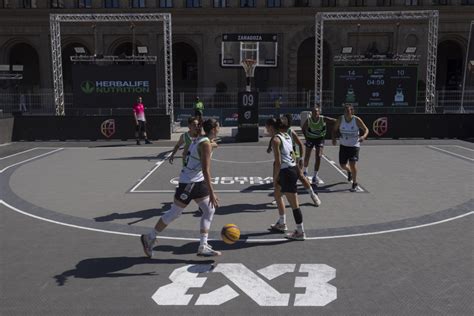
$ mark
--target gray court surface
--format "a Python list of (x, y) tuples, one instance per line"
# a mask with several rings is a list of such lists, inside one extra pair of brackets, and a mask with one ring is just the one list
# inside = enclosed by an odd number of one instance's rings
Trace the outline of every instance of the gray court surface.
[[(262, 138), (258, 144), (223, 143), (213, 152), (212, 177), (220, 202), (211, 229), (212, 246), (224, 253), (221, 257), (208, 259), (197, 257), (199, 218), (196, 205), (192, 203), (158, 240), (153, 259), (144, 258), (138, 235), (148, 231), (171, 204), (182, 161), (178, 154), (173, 164), (166, 160), (174, 142), (157, 142), (153, 145), (136, 146), (129, 142), (111, 142), (15, 143), (0, 147), (0, 262), (1, 294), (0, 315), (180, 315), (184, 314), (213, 315), (288, 315), (296, 313), (306, 315), (474, 315), (473, 293), (474, 277), (473, 215), (474, 205), (474, 144), (457, 140), (370, 140), (362, 145), (359, 164), (361, 192), (349, 192), (350, 184), (338, 165), (338, 147), (327, 145), (320, 170), (321, 184), (316, 189), (322, 201), (321, 207), (314, 207), (308, 195), (300, 185), (300, 200), (308, 241), (292, 242), (266, 229), (278, 218), (276, 207), (272, 205), (272, 155), (265, 152), (269, 138)], [(241, 240), (232, 246), (220, 242), (220, 229), (226, 223), (235, 223), (242, 231)], [(291, 211), (288, 207), (287, 218), (290, 229), (295, 228)]]

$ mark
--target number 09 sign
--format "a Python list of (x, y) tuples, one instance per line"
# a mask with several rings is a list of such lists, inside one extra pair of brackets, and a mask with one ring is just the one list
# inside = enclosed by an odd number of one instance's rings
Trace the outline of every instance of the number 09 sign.
[(239, 111), (238, 112), (239, 116), (238, 117), (238, 125), (239, 129), (242, 128), (258, 128), (258, 92), (238, 92), (238, 107)]

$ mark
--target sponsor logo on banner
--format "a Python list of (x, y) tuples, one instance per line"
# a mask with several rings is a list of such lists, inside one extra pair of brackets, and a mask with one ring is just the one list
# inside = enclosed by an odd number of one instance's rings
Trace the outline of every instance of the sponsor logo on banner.
[(386, 117), (380, 117), (373, 122), (373, 126), (372, 127), (375, 134), (380, 137), (387, 133), (388, 129), (388, 118)]
[[(337, 287), (327, 283), (336, 277), (336, 269), (324, 264), (272, 264), (254, 272), (241, 263), (220, 263), (215, 266), (211, 264), (188, 265), (174, 270), (169, 277), (172, 282), (159, 288), (151, 297), (159, 305), (176, 305), (185, 306), (191, 304), (204, 306), (209, 305), (218, 306), (244, 294), (260, 306), (324, 306), (337, 299)], [(227, 283), (207, 293), (199, 294), (189, 294), (198, 291), (191, 288), (202, 288), (207, 280), (214, 277), (218, 272), (227, 278)], [(288, 273), (297, 274), (289, 286), (289, 292), (280, 292), (268, 282)]]
[(83, 81), (81, 84), (81, 89), (84, 93), (88, 94), (92, 93), (95, 89), (94, 83), (91, 81)]
[(226, 117), (225, 120), (227, 122), (237, 122), (238, 120), (238, 113), (231, 113), (233, 114), (229, 117)]
[(114, 135), (116, 131), (116, 127), (115, 120), (113, 119), (109, 119), (102, 122), (101, 125), (100, 129), (102, 134), (107, 138), (109, 138)]

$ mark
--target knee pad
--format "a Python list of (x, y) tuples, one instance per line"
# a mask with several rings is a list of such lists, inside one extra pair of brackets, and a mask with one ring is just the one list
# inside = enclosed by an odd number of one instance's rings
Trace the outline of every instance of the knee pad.
[(209, 205), (209, 197), (207, 197), (207, 198), (199, 202), (198, 205), (201, 209), (203, 212), (203, 214), (201, 218), (201, 226), (200, 228), (205, 230), (209, 230), (215, 211), (214, 207)]
[(161, 217), (163, 221), (166, 225), (170, 225), (169, 224), (180, 216), (184, 208), (182, 208), (173, 203), (170, 209)]
[(303, 218), (302, 213), (300, 209), (301, 208), (296, 208), (298, 209), (293, 209), (293, 213), (296, 224), (301, 224), (303, 222)]

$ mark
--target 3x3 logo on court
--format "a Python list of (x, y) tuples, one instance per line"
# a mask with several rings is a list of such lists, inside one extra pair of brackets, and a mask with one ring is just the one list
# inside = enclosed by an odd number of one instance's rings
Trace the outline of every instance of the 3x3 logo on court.
[[(222, 263), (214, 266), (210, 264), (190, 265), (175, 269), (169, 277), (172, 283), (162, 286), (153, 294), (152, 299), (159, 305), (189, 305), (197, 295), (194, 305), (221, 305), (241, 295), (234, 288), (238, 288), (260, 306), (324, 306), (337, 299), (337, 290), (335, 286), (327, 283), (336, 277), (336, 270), (325, 264), (277, 264), (269, 265), (254, 272), (241, 263)], [(229, 282), (216, 289), (204, 294), (187, 294), (191, 288), (203, 288), (208, 278), (217, 277), (218, 273), (224, 275)], [(297, 274), (291, 287), (294, 291), (281, 293), (268, 283), (287, 273)], [(304, 293), (298, 288), (305, 288)], [(293, 295), (294, 299), (290, 300)]]

